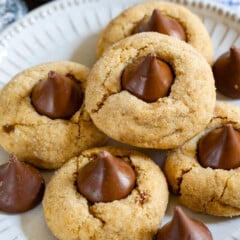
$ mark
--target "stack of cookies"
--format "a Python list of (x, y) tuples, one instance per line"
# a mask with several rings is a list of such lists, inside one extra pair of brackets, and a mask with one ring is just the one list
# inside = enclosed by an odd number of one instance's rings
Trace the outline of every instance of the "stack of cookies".
[[(240, 198), (238, 189), (240, 158), (240, 110), (235, 107), (216, 102), (215, 79), (218, 89), (236, 96), (240, 88), (239, 73), (240, 51), (234, 47), (212, 66), (214, 53), (211, 39), (204, 25), (197, 16), (181, 5), (161, 1), (139, 4), (126, 10), (110, 22), (102, 32), (97, 45), (97, 61), (91, 70), (80, 64), (67, 61), (43, 64), (24, 71), (16, 76), (0, 91), (0, 144), (7, 151), (16, 155), (20, 160), (45, 169), (58, 169), (53, 176), (46, 188), (43, 200), (43, 209), (46, 221), (53, 234), (59, 239), (65, 240), (76, 239), (116, 239), (120, 240), (133, 239), (174, 239), (170, 236), (179, 236), (174, 225), (184, 221), (185, 236), (190, 236), (194, 239), (212, 239), (211, 234), (202, 223), (189, 219), (177, 208), (172, 221), (164, 230), (158, 230), (164, 216), (168, 201), (168, 189), (179, 196), (182, 203), (194, 211), (221, 216), (233, 216), (240, 215)], [(163, 170), (151, 159), (138, 151), (115, 147), (104, 146), (108, 137), (133, 147), (168, 150)], [(230, 89), (226, 84), (221, 72), (224, 67), (234, 75)], [(189, 224), (198, 230), (190, 231)], [(231, 66), (238, 66), (233, 71)]]

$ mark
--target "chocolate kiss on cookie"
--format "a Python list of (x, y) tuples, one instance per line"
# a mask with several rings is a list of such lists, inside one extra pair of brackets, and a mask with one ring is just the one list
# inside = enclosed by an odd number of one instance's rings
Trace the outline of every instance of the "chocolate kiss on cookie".
[(220, 128), (215, 129), (208, 133), (207, 135), (200, 139), (198, 146), (198, 160), (203, 167), (208, 167), (227, 170), (235, 168), (240, 167), (240, 132), (234, 129), (231, 124), (227, 124)]
[(81, 86), (74, 78), (74, 76), (69, 75), (65, 76), (57, 73), (53, 71), (50, 71), (47, 79), (42, 80), (37, 84), (33, 88), (31, 96), (32, 103), (37, 112), (40, 114), (47, 116), (52, 119), (60, 118), (65, 119), (69, 119), (77, 111), (78, 111), (82, 104), (83, 100), (83, 94)]
[(152, 31), (157, 32), (171, 36), (177, 38), (181, 40), (186, 41), (187, 38), (184, 30), (182, 26), (176, 20), (161, 14), (160, 10), (156, 9), (155, 9), (152, 14), (148, 22), (146, 23), (140, 22), (140, 24), (135, 28), (133, 33), (147, 32)]
[(19, 161), (15, 156), (11, 156), (9, 162), (0, 166), (0, 210), (5, 212), (12, 213), (18, 213), (26, 211), (31, 209), (37, 205), (42, 199), (45, 187), (44, 179), (43, 179), (38, 170), (27, 164)]
[(132, 167), (126, 162), (120, 159), (113, 156), (107, 151), (100, 151), (97, 156), (97, 158), (89, 163), (79, 170), (77, 180), (77, 187), (79, 192), (91, 202), (108, 202), (121, 199), (127, 196), (131, 192), (135, 185), (136, 175)]
[(220, 56), (214, 64), (212, 70), (213, 68), (213, 73), (214, 75), (216, 88), (224, 95), (231, 98), (240, 98), (240, 49), (236, 47), (231, 47), (229, 51)]
[(158, 232), (156, 236), (155, 240), (213, 240), (212, 235), (211, 233), (205, 225), (201, 222), (192, 218), (190, 218), (184, 213), (180, 207), (176, 207), (174, 213), (173, 219), (168, 223), (163, 226)]
[(147, 102), (153, 102), (160, 98), (168, 95), (169, 91), (174, 79), (174, 76), (170, 67), (167, 63), (158, 59), (154, 53), (147, 55), (144, 60), (135, 66), (131, 65), (132, 64), (127, 65), (123, 71), (121, 79), (122, 89), (128, 91), (137, 97)]

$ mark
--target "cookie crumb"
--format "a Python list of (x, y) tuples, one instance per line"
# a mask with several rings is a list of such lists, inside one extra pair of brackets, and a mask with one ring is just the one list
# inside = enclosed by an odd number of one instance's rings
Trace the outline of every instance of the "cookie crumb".
[(4, 132), (8, 133), (13, 132), (15, 128), (14, 125), (7, 124), (3, 126), (3, 128)]
[(135, 199), (135, 203), (141, 205), (143, 205), (148, 202), (149, 196), (145, 191), (138, 191), (139, 193), (138, 197)]

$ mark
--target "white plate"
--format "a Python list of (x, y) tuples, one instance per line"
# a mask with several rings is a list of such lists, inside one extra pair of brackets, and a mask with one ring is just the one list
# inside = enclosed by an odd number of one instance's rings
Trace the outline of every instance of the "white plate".
[[(24, 69), (37, 64), (55, 60), (63, 60), (68, 59), (79, 62), (91, 67), (95, 61), (95, 47), (99, 31), (115, 16), (128, 6), (141, 1), (133, 0), (115, 0), (114, 2), (109, 0), (61, 0), (56, 2), (53, 2), (32, 12), (24, 18), (11, 26), (0, 35), (0, 84), (2, 85), (8, 82), (15, 74)], [(228, 50), (230, 46), (235, 45), (240, 47), (240, 17), (236, 16), (233, 12), (222, 7), (214, 5), (212, 1), (174, 0), (174, 1), (185, 5), (191, 9), (201, 17), (211, 35), (214, 45), (216, 58), (222, 53)], [(26, 213), (17, 215), (11, 215), (0, 213), (0, 240), (51, 240), (55, 239), (45, 224), (41, 206), (41, 205)], [(240, 239), (240, 218), (235, 218), (229, 219), (225, 218), (213, 217), (194, 213), (185, 208), (184, 209), (189, 215), (205, 222), (211, 231), (215, 240), (221, 240)], [(164, 224), (171, 218), (173, 207), (178, 204), (177, 199), (172, 196), (164, 220)], [(144, 150), (152, 158), (161, 162), (163, 155), (158, 151)], [(7, 161), (7, 154), (2, 150), (0, 150), (1, 162)], [(236, 104), (240, 104), (238, 100), (230, 100), (219, 96), (217, 97)], [(49, 172), (43, 172), (47, 182), (52, 173)]]

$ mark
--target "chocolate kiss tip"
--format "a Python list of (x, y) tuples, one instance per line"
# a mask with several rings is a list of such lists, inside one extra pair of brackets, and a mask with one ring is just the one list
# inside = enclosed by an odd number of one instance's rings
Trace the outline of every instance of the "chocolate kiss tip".
[(199, 141), (198, 148), (198, 159), (200, 163), (203, 167), (210, 167), (216, 169), (221, 169), (228, 170), (240, 167), (240, 158), (239, 160), (240, 152), (240, 132), (233, 128), (232, 124), (227, 124), (222, 127), (218, 128), (211, 131), (206, 135), (202, 137)]
[(213, 240), (212, 236), (210, 232), (206, 226), (201, 222), (197, 220), (191, 218), (186, 215), (180, 207), (176, 207), (173, 216), (172, 220), (166, 224), (160, 229), (159, 230), (155, 238), (155, 240)]
[(0, 166), (0, 183), (1, 181), (0, 190), (0, 210), (5, 212), (12, 213), (19, 213), (24, 212), (31, 209), (37, 205), (42, 199), (45, 187), (44, 180), (38, 170), (31, 166), (18, 160), (15, 155), (11, 155), (9, 162)]
[(163, 97), (167, 96), (168, 94), (174, 78), (171, 67), (166, 63), (157, 58), (155, 53), (150, 53), (145, 57), (143, 61), (136, 65), (131, 64), (127, 65), (123, 71), (121, 79), (122, 89), (128, 91), (135, 96), (144, 101), (148, 103), (154, 102)]
[(177, 218), (177, 221), (181, 222), (183, 218), (187, 218), (187, 217), (183, 211), (179, 206), (176, 206), (174, 210), (173, 220), (174, 218), (176, 220)]
[(106, 159), (112, 156), (111, 155), (111, 154), (104, 150), (99, 152), (98, 151), (97, 157), (101, 159)]
[(80, 169), (78, 173), (77, 182), (77, 186), (79, 193), (83, 195), (86, 199), (93, 203), (98, 202), (109, 202), (121, 199), (127, 196), (131, 192), (135, 185), (136, 176), (134, 171), (132, 167), (125, 161), (113, 156), (107, 151), (101, 151), (97, 154), (97, 158), (91, 161)]
[(182, 229), (180, 231), (184, 228), (187, 228), (184, 230), (189, 231), (189, 234), (184, 235), (190, 237), (185, 239), (195, 240), (212, 240), (212, 236), (210, 232), (206, 226), (201, 222), (195, 219), (188, 217), (178, 205), (177, 207), (175, 207), (174, 215), (173, 219), (176, 219), (176, 222), (180, 225)]
[(55, 78), (57, 77), (57, 73), (54, 71), (50, 71), (48, 74), (48, 78), (50, 79)]
[(63, 119), (68, 119), (79, 110), (82, 104), (83, 100), (83, 94), (82, 89), (80, 85), (74, 78), (67, 75), (65, 76), (54, 71), (50, 71), (47, 78), (38, 82), (33, 88), (32, 92), (31, 97), (32, 104), (36, 110), (39, 114), (44, 115), (52, 119), (62, 118)]
[(212, 68), (214, 76), (216, 88), (220, 92), (224, 95), (230, 98), (236, 99), (240, 99), (240, 48), (238, 48), (234, 46), (233, 46), (228, 50), (230, 51), (226, 52), (219, 57), (214, 64)]
[(14, 162), (19, 161), (16, 156), (17, 155), (11, 154), (9, 159), (9, 163), (10, 163)]
[(146, 23), (141, 23), (134, 29), (133, 33), (145, 32), (149, 31), (153, 31), (172, 36), (181, 40), (186, 41), (187, 38), (184, 30), (181, 24), (176, 20), (167, 16), (163, 15), (159, 9), (154, 9), (150, 18), (148, 22)]
[(230, 51), (235, 52), (236, 51), (240, 51), (240, 49), (234, 45), (230, 47)]

